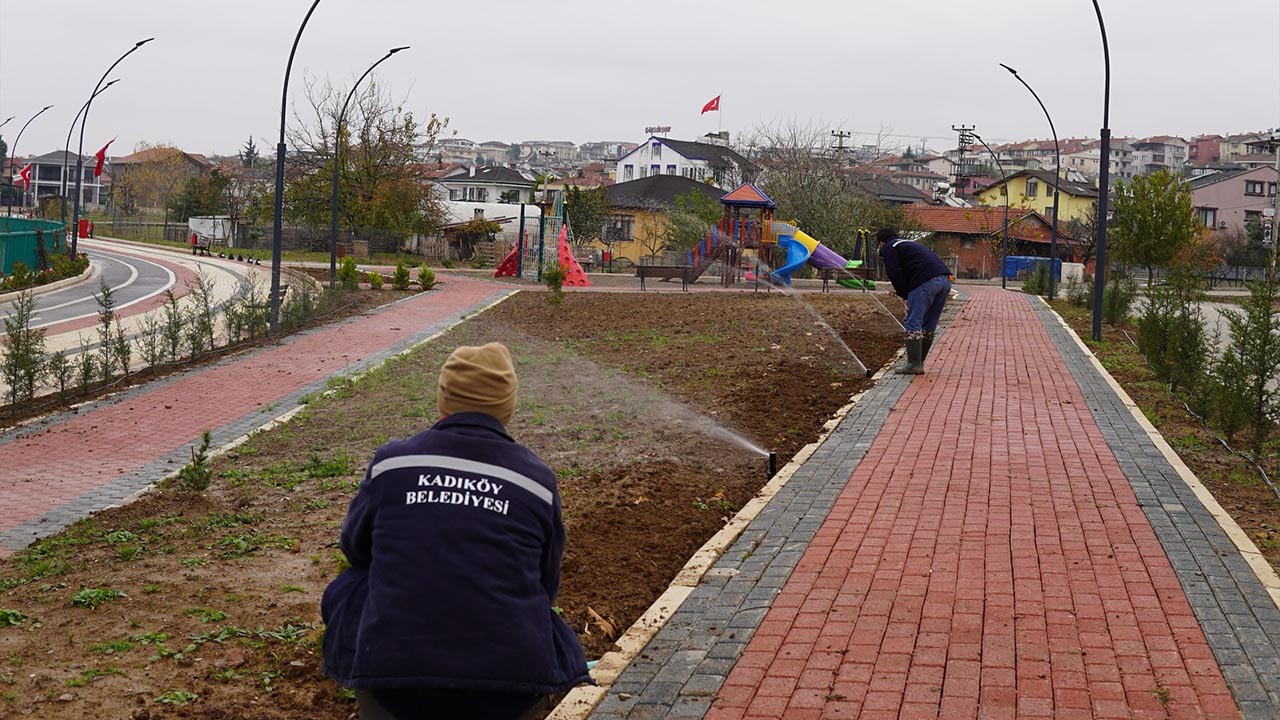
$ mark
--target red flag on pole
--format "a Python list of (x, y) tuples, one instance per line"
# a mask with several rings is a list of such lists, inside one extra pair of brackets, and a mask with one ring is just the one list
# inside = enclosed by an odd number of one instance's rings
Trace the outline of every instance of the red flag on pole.
[(719, 111), (720, 102), (721, 96), (718, 96), (706, 103), (703, 107), (700, 114), (704, 114), (710, 111)]
[(20, 171), (19, 176), (24, 186), (24, 190), (29, 189), (30, 183), (30, 178), (32, 167), (29, 163)]
[(115, 138), (113, 138), (96, 153), (95, 152), (96, 163), (93, 174), (95, 178), (100, 176), (102, 174), (106, 157), (106, 152), (109, 146), (114, 142)]

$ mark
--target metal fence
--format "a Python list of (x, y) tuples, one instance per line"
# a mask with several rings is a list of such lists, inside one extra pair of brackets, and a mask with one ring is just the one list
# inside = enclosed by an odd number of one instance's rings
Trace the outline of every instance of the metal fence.
[(12, 274), (15, 262), (22, 262), (29, 270), (38, 270), (42, 253), (46, 256), (50, 253), (63, 251), (64, 224), (55, 221), (14, 217), (0, 217), (0, 271), (5, 275)]

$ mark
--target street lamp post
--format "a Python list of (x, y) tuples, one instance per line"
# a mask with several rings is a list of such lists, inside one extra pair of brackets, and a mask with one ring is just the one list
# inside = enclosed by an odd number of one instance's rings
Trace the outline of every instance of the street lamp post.
[(72, 257), (76, 257), (78, 234), (78, 224), (80, 212), (83, 169), (83, 148), (84, 132), (93, 99), (98, 93), (106, 78), (115, 67), (127, 57), (154, 38), (148, 38), (138, 42), (115, 61), (100, 78), (84, 107), (81, 117), (76, 169), (75, 198), (73, 204), (73, 214), (71, 252)]
[(1057, 258), (1057, 245), (1059, 217), (1059, 187), (1061, 180), (1060, 155), (1060, 148), (1058, 139), (1052, 119), (1040, 98), (1026, 81), (1020, 76), (1016, 70), (1000, 62), (1002, 67), (1012, 74), (1034, 97), (1044, 113), (1049, 123), (1055, 144), (1055, 169), (1053, 207), (1053, 216), (1051, 220), (1051, 233), (1047, 296), (1050, 301), (1055, 297), (1055, 262)]
[[(70, 140), (75, 128), (76, 124), (87, 107), (90, 101), (85, 102), (75, 116), (69, 128), (65, 144), (61, 176), (61, 214), (60, 220), (65, 226), (66, 214), (66, 198), (68, 181), (67, 162)], [(94, 94), (94, 98), (119, 81), (115, 79), (104, 85)]]
[[(44, 107), (29, 119), (22, 127), (17, 134), (8, 154), (12, 159), (17, 157), (17, 148), (21, 138), (25, 130), (37, 117), (54, 106), (50, 105)], [(6, 201), (6, 215), (11, 217), (11, 204), (10, 202), (14, 185), (12, 171), (13, 163), (11, 159), (10, 168), (10, 194)], [(25, 190), (24, 188), (23, 199), (23, 205), (25, 208)]]
[(970, 131), (971, 135), (979, 141), (996, 162), (1001, 174), (1004, 204), (1001, 251), (1002, 249), (1000, 272), (1002, 289), (1007, 289), (1005, 270), (1005, 265), (1007, 261), (1008, 245), (1008, 229), (1009, 195), (1007, 183), (1007, 176), (998, 155), (993, 151), (977, 133)]
[(11, 116), (7, 118), (2, 122), (0, 122), (0, 127), (3, 127), (5, 125), (9, 122), (16, 118), (16, 116)]
[(342, 129), (347, 109), (360, 83), (380, 64), (398, 52), (408, 49), (409, 45), (393, 48), (366, 70), (353, 85), (341, 109), (334, 127), (334, 150), (331, 199), (330, 265), (329, 282), (330, 290), (335, 286), (336, 270), (337, 228), (339, 201), (339, 166), (342, 137)]
[(292, 65), (301, 36), (309, 20), (321, 0), (314, 0), (301, 23), (293, 42), (286, 67), (283, 86), (279, 135), (277, 147), (272, 250), (273, 259), (269, 316), (269, 327), (272, 334), (276, 332), (279, 320), (282, 237), (282, 225), (285, 157), (286, 153), (285, 134), (288, 88)]
[(1101, 330), (1105, 284), (1107, 226), (1109, 198), (1110, 135), (1109, 122), (1110, 68), (1109, 49), (1105, 25), (1097, 0), (1092, 0), (1101, 32), (1104, 56), (1105, 77), (1104, 92), (1103, 125), (1100, 131), (1100, 160), (1099, 197), (1097, 209), (1093, 309), (1091, 336), (1095, 342), (1101, 340)]

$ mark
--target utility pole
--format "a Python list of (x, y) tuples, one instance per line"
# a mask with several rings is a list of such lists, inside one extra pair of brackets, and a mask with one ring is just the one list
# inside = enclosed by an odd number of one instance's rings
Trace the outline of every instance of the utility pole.
[(967, 126), (963, 125), (957, 126), (952, 126), (952, 130), (959, 133), (958, 147), (958, 157), (954, 178), (954, 184), (957, 195), (962, 195), (969, 176), (965, 174), (965, 155), (974, 143), (974, 134), (975, 126)]
[(833, 149), (837, 150), (837, 158), (843, 158), (845, 151), (849, 148), (843, 143), (847, 138), (851, 137), (851, 132), (840, 130), (831, 130), (831, 135), (836, 138), (836, 143)]

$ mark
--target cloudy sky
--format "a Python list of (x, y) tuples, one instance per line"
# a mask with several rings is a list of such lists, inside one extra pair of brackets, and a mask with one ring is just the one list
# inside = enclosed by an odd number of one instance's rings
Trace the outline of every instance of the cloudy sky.
[[(974, 125), (988, 141), (1049, 137), (1048, 126), (1030, 94), (996, 63), (1012, 65), (1035, 88), (1053, 115), (1060, 137), (1096, 135), (1102, 120), (1103, 61), (1097, 22), (1090, 0), (857, 2), (826, 0), (707, 2), (596, 0), (425, 2), (421, 0), (322, 0), (301, 40), (290, 98), (300, 98), (303, 74), (348, 84), (391, 46), (412, 45), (379, 68), (379, 79), (415, 113), (449, 116), (451, 132), (475, 140), (642, 140), (647, 125), (671, 125), (672, 137), (690, 139), (720, 127), (736, 134), (764, 123), (794, 120), (863, 133), (888, 132), (895, 143), (954, 148), (953, 124)], [(56, 105), (27, 128), (18, 152), (43, 153), (62, 147), (72, 118), (106, 68), (138, 39), (157, 38), (123, 62), (112, 75), (122, 80), (94, 103), (84, 142), (89, 153), (114, 136), (113, 154), (130, 151), (139, 141), (172, 143), (193, 152), (233, 154), (251, 134), (268, 153), (277, 138), (281, 82), (290, 44), (311, 0), (0, 0), (0, 119), (19, 116), (0, 132), (10, 142), (23, 122), (46, 103)], [(1280, 8), (1275, 0), (1101, 0), (1110, 38), (1113, 68), (1111, 126), (1115, 135), (1228, 133), (1280, 126)], [(722, 93), (722, 113), (698, 114), (705, 102)], [(854, 144), (873, 142), (872, 135), (854, 135)]]

